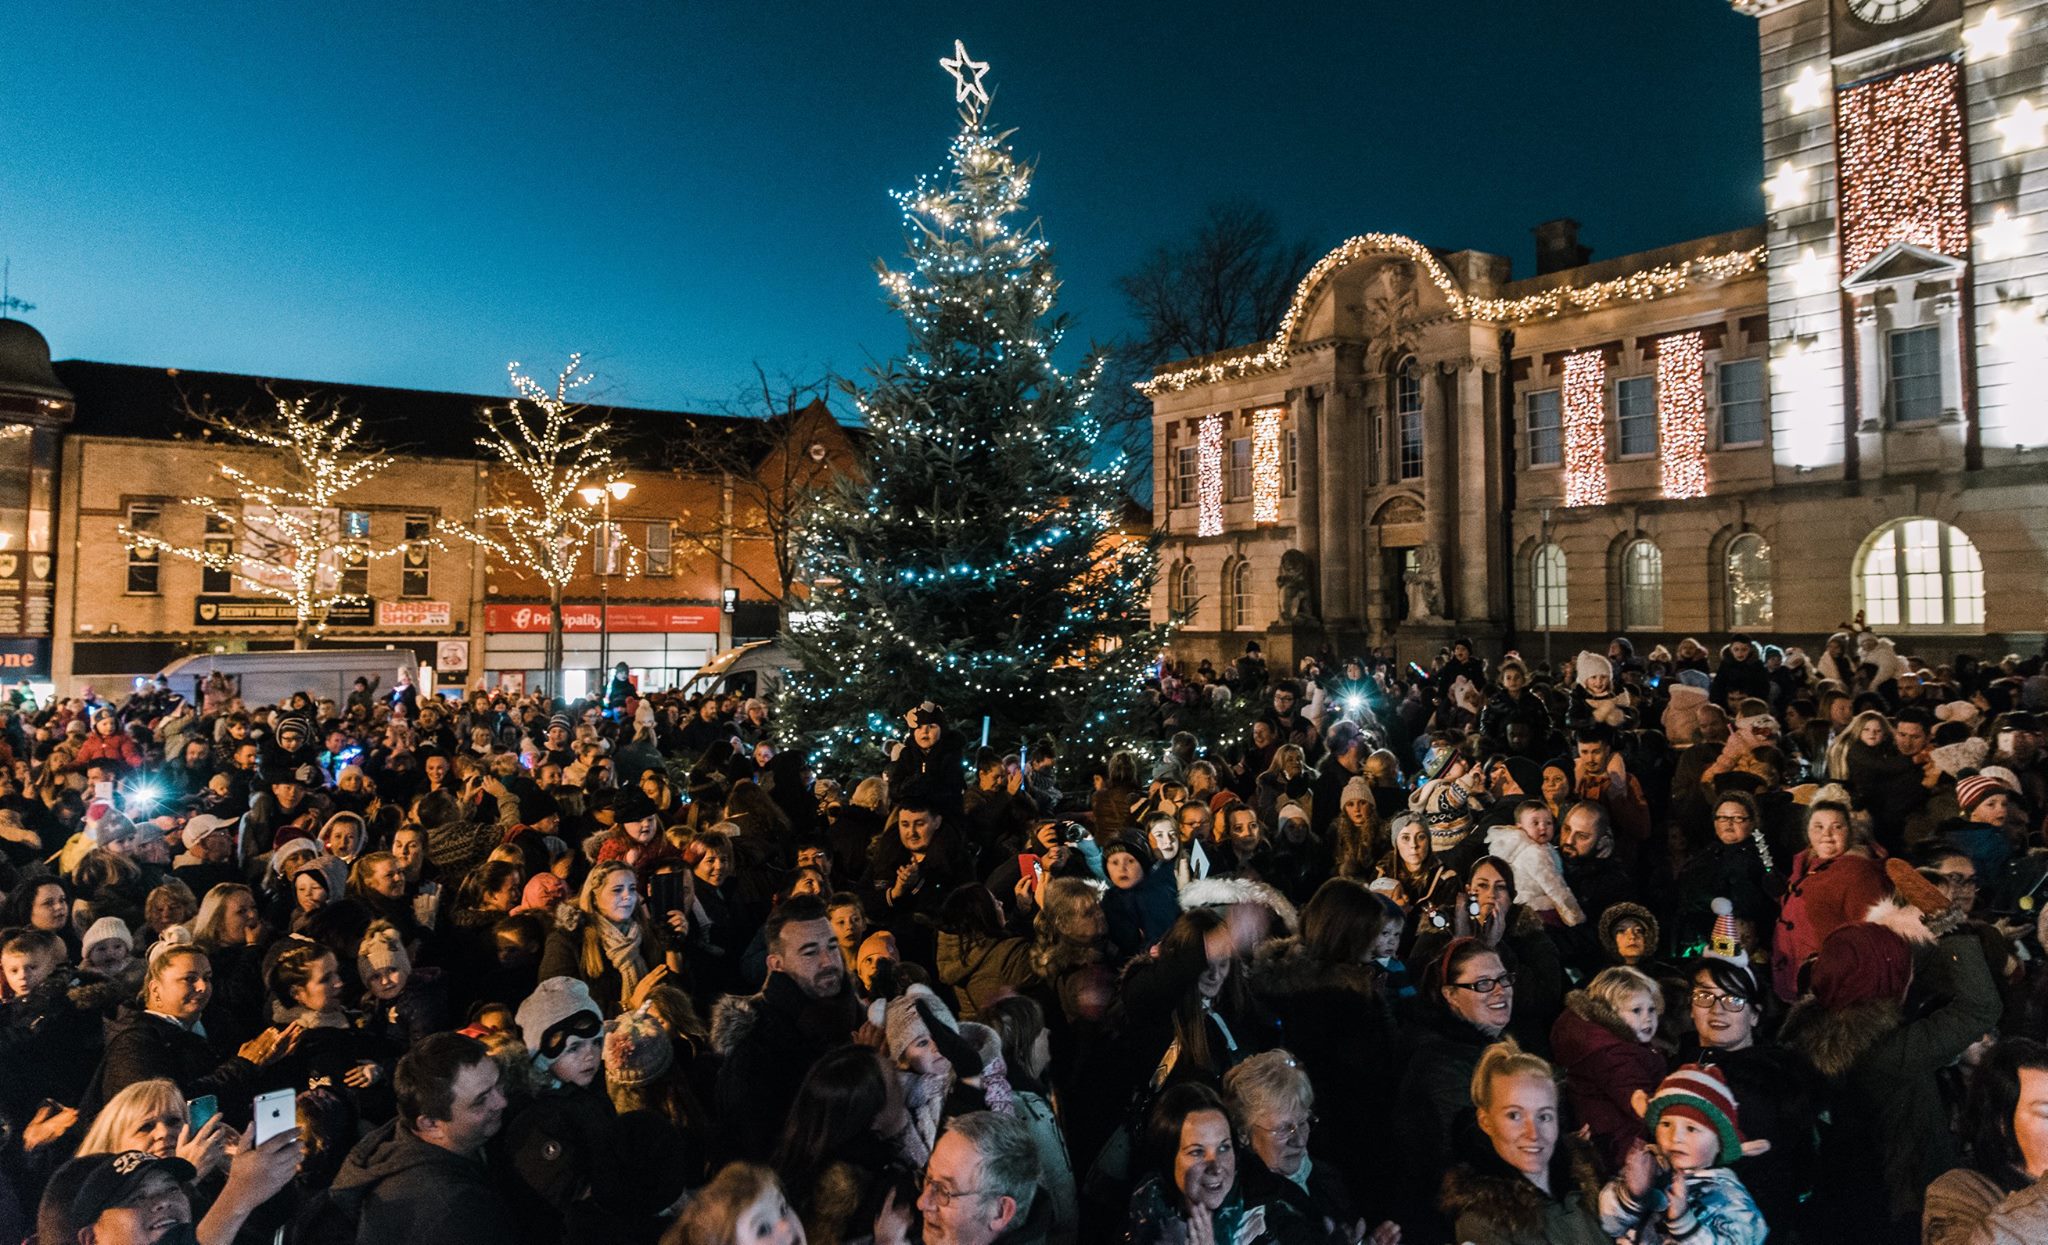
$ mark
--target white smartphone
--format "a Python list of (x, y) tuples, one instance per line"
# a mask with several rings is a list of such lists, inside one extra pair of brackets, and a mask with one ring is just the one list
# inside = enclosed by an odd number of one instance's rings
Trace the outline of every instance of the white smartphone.
[(254, 1101), (254, 1143), (259, 1145), (295, 1127), (295, 1095), (292, 1090), (286, 1089), (259, 1094)]

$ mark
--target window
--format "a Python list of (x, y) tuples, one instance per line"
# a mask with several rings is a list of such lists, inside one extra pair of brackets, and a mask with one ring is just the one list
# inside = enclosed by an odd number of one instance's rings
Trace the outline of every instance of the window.
[(1230, 621), (1228, 625), (1230, 629), (1244, 629), (1251, 625), (1252, 610), (1251, 599), (1251, 565), (1248, 560), (1238, 559), (1230, 569), (1227, 604)]
[(1727, 611), (1730, 627), (1744, 629), (1770, 626), (1773, 622), (1773, 605), (1770, 549), (1761, 536), (1753, 533), (1745, 533), (1734, 538), (1728, 546), (1725, 565), (1728, 600)]
[(1398, 452), (1399, 480), (1421, 479), (1423, 472), (1423, 399), (1420, 366), (1411, 358), (1403, 363), (1396, 377), (1395, 401), (1399, 442)]
[(1228, 495), (1231, 500), (1242, 500), (1251, 497), (1253, 469), (1252, 443), (1250, 438), (1236, 438), (1229, 441)]
[(1286, 495), (1293, 495), (1297, 491), (1298, 481), (1298, 432), (1291, 429), (1287, 432), (1284, 443), (1283, 486)]
[(1528, 459), (1530, 467), (1554, 467), (1562, 464), (1561, 416), (1558, 390), (1548, 390), (1528, 393), (1526, 403)]
[(431, 517), (423, 515), (406, 515), (404, 522), (404, 534), (405, 548), (402, 557), (401, 585), (400, 594), (402, 598), (427, 598), (430, 594)]
[(601, 521), (593, 525), (593, 574), (601, 576), (616, 575), (620, 573), (624, 540), (622, 528), (618, 523), (607, 524)]
[(1624, 629), (1656, 628), (1662, 626), (1662, 581), (1661, 552), (1654, 543), (1646, 539), (1638, 539), (1624, 549), (1621, 562), (1621, 624)]
[(365, 599), (368, 594), (368, 560), (365, 548), (357, 543), (349, 542), (341, 545), (337, 553), (339, 566), (338, 589), (342, 594)]
[(1169, 613), (1176, 617), (1184, 616), (1192, 620), (1198, 593), (1196, 570), (1193, 563), (1184, 561), (1174, 568), (1169, 579), (1168, 605)]
[(1562, 628), (1568, 626), (1568, 601), (1566, 587), (1566, 559), (1563, 549), (1553, 542), (1539, 545), (1531, 556), (1531, 580), (1532, 624), (1538, 628)]
[(667, 576), (673, 574), (672, 537), (672, 526), (666, 522), (652, 522), (647, 525), (645, 540), (645, 573), (651, 576)]
[[(157, 595), (160, 591), (160, 551), (153, 547), (146, 547), (131, 543), (128, 552), (126, 593), (140, 595)], [(162, 510), (155, 505), (131, 505), (128, 510), (127, 526), (130, 531), (140, 534), (157, 534), (161, 529)]]
[(1193, 445), (1176, 448), (1172, 505), (1186, 507), (1196, 503), (1199, 468), (1199, 449)]
[[(209, 558), (231, 558), (235, 550), (231, 524), (221, 516), (209, 514), (205, 517), (205, 535), (202, 548)], [(234, 588), (233, 570), (202, 564), (201, 577), (201, 593), (216, 595), (233, 593)]]
[(1939, 330), (1937, 326), (1892, 331), (1888, 336), (1889, 389), (1893, 422), (1900, 424), (1923, 423), (1939, 420), (1942, 405)]
[(1653, 456), (1658, 448), (1656, 385), (1654, 376), (1619, 379), (1616, 384), (1619, 431), (1619, 453), (1624, 458)]
[(1959, 529), (1933, 519), (1917, 518), (1898, 521), (1880, 530), (1863, 555), (1857, 577), (1862, 606), (1870, 625), (1980, 627), (1984, 621), (1984, 579), (1981, 559), (1971, 540)]
[(1718, 393), (1720, 408), (1720, 442), (1723, 447), (1761, 445), (1764, 439), (1765, 421), (1765, 396), (1764, 363), (1760, 358), (1723, 363), (1718, 370)]

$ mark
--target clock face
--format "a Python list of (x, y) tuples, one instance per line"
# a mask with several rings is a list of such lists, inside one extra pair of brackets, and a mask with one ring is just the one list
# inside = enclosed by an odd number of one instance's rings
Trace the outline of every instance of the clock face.
[(1874, 25), (1885, 25), (1905, 20), (1916, 15), (1930, 4), (1932, 0), (1847, 0), (1847, 6), (1858, 19)]

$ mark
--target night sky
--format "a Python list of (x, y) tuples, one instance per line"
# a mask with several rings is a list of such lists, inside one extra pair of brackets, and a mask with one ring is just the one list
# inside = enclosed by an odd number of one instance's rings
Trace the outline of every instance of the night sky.
[(993, 118), (1038, 165), (1033, 202), (1055, 247), (1079, 339), (1113, 336), (1127, 328), (1114, 280), (1154, 245), (1179, 239), (1209, 200), (1251, 196), (1320, 251), (1359, 231), (1407, 232), (1436, 247), (1491, 249), (1530, 272), (1532, 224), (1575, 215), (1598, 259), (1751, 224), (1762, 218), (1755, 24), (1720, 0), (1326, 0), (1321, 4), (883, 2), (278, 4), (182, 1), (16, 7), (0, 65), (0, 249), (56, 356), (498, 394), (509, 357), (548, 374), (570, 349), (583, 349), (616, 403), (701, 409), (732, 399), (759, 363), (778, 373), (853, 372), (902, 344), (870, 266), (901, 254), (902, 224), (887, 193), (938, 167), (956, 122), (949, 81), (935, 63), (961, 36), (997, 90)]

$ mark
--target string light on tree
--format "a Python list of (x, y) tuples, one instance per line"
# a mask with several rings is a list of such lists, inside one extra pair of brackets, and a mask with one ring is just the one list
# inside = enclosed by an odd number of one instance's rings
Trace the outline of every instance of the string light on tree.
[(2010, 49), (2010, 37), (2020, 24), (2019, 18), (2000, 16), (1997, 5), (1987, 8), (1978, 22), (1964, 30), (1963, 37), (1969, 61), (1975, 63), (2006, 54)]
[(1254, 523), (1273, 523), (1279, 520), (1279, 502), (1281, 490), (1282, 451), (1281, 410), (1277, 408), (1264, 408), (1254, 412), (1252, 500)]
[(1815, 248), (1808, 246), (1803, 249), (1800, 259), (1790, 267), (1790, 274), (1796, 293), (1802, 296), (1824, 293), (1835, 286), (1835, 271), (1827, 259), (1817, 254)]
[(1564, 504), (1569, 507), (1605, 504), (1608, 498), (1604, 403), (1606, 362), (1604, 352), (1597, 349), (1570, 353), (1564, 360), (1561, 406), (1564, 470), (1566, 482)]
[(1198, 536), (1221, 535), (1223, 528), (1223, 450), (1224, 416), (1218, 412), (1202, 417), (1198, 434)]
[(2003, 140), (2003, 154), (2016, 155), (2041, 147), (2048, 138), (2048, 110), (2039, 109), (2030, 100), (2022, 99), (2015, 102), (2009, 110), (1993, 124)]
[(1702, 497), (1708, 493), (1706, 449), (1706, 408), (1703, 333), (1687, 332), (1658, 339), (1657, 373), (1662, 491), (1666, 498), (1683, 499)]
[(1814, 65), (1808, 64), (1784, 90), (1791, 112), (1801, 114), (1820, 108), (1832, 86), (1831, 76)]
[(1770, 210), (1777, 211), (1804, 203), (1808, 198), (1811, 180), (1810, 172), (1788, 161), (1781, 164), (1778, 172), (1764, 183), (1764, 189), (1770, 201)]
[(1981, 258), (1988, 261), (2014, 258), (2024, 253), (2028, 238), (2028, 225), (2025, 219), (2014, 216), (2001, 206), (1994, 211), (1993, 219), (1977, 229), (1976, 241)]
[(1941, 61), (1843, 90), (1838, 101), (1842, 271), (1854, 274), (1895, 243), (1906, 242), (1957, 258), (1967, 254), (1969, 227), (1966, 196), (1968, 173), (1963, 147), (1963, 126), (1958, 96), (1959, 68), (1953, 61)]

